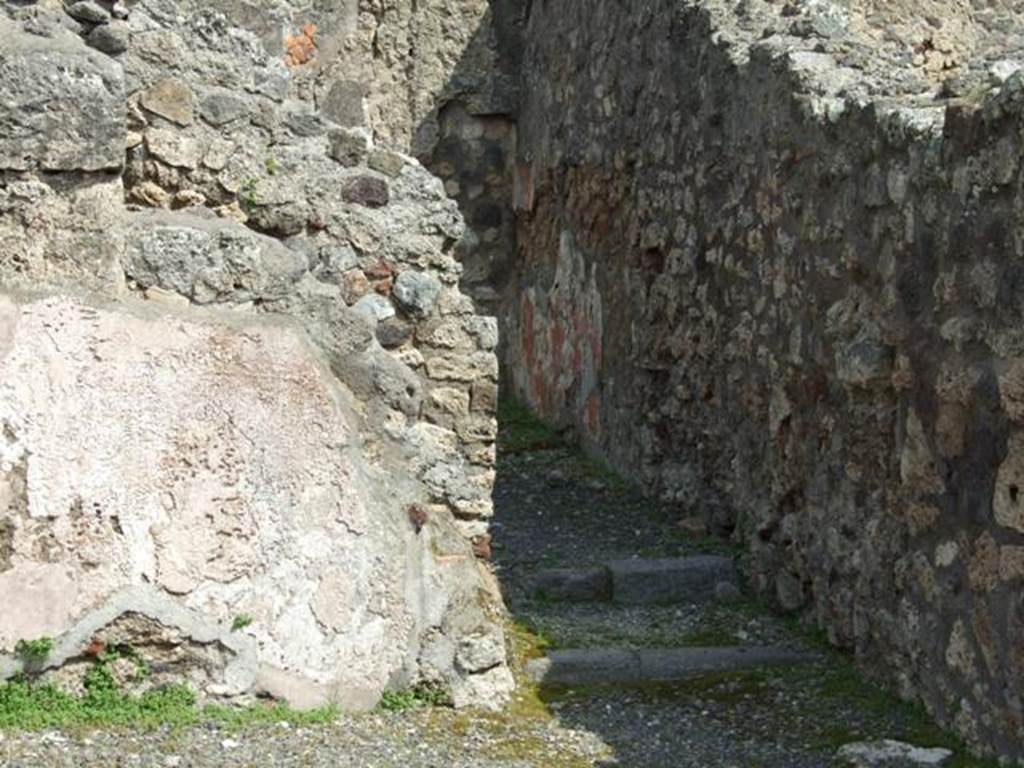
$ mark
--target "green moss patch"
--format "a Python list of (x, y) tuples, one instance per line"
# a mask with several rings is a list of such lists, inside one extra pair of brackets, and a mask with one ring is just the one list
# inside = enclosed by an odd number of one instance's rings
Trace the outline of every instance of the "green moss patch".
[(498, 421), (499, 425), (498, 442), (498, 451), (504, 454), (516, 454), (562, 447), (563, 443), (553, 429), (536, 417), (531, 411), (518, 401), (510, 397), (501, 397), (498, 407)]
[(177, 728), (207, 723), (228, 729), (236, 729), (285, 721), (295, 725), (313, 725), (333, 721), (338, 715), (333, 707), (299, 713), (280, 703), (243, 707), (229, 707), (217, 705), (198, 707), (193, 692), (185, 685), (165, 686), (137, 696), (126, 694), (118, 688), (104, 665), (98, 663), (85, 678), (85, 693), (81, 696), (73, 696), (48, 684), (33, 684), (20, 678), (0, 685), (0, 729), (27, 730), (57, 729), (68, 730), (119, 727), (148, 730), (163, 727)]

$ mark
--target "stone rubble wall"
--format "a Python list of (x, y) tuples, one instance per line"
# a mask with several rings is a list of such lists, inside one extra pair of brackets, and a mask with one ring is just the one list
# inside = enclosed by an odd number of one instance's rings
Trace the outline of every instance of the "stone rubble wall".
[(504, 374), (515, 391), (555, 424), (574, 428), (587, 446), (682, 508), (704, 511), (712, 527), (745, 543), (750, 578), (757, 591), (814, 623), (979, 748), (1024, 765), (1024, 308), (1022, 304), (1024, 79), (1009, 30), (1020, 20), (1014, 3), (779, 3), (657, 0), (644, 3), (535, 0), (525, 31), (514, 202), (519, 218), (516, 272), (503, 287)]
[[(242, 701), (267, 694), (301, 706), (373, 707), (384, 689), (426, 684), (444, 687), (457, 705), (500, 705), (513, 686), (505, 655), (500, 594), (487, 566), (497, 391), (496, 320), (479, 314), (459, 286), (461, 267), (454, 254), (465, 224), (440, 182), (400, 149), (425, 110), (384, 85), (410, 44), (397, 29), (451, 48), (451, 54), (423, 56), (431, 71), (413, 75), (407, 94), (440, 84), (465, 40), (414, 25), (416, 3), (318, 4), (141, 1), (7, 4), (0, 15), (0, 601), (0, 679), (22, 671), (17, 641), (52, 635), (57, 645), (40, 672), (73, 690), (80, 685), (91, 646), (128, 644), (153, 662), (155, 674), (128, 683), (138, 690), (184, 678), (205, 698)], [(470, 29), (469, 20), (439, 12), (436, 19)], [(349, 100), (339, 82), (360, 85), (360, 97)]]
[(435, 108), (421, 125), (414, 152), (431, 171), (444, 180), (446, 193), (458, 203), (468, 228), (458, 248), (458, 259), (464, 268), (462, 287), (486, 312), (496, 312), (500, 301), (500, 287), (507, 283), (515, 256), (516, 218), (512, 205), (516, 136), (515, 118), (518, 106), (518, 79), (522, 46), (523, 3), (518, 0), (490, 0), (467, 51), (445, 87), (435, 95)]

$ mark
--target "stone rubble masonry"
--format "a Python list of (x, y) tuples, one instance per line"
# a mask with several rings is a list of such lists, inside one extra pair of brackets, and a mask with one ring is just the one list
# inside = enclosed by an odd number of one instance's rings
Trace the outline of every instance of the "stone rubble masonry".
[(748, 574), (757, 591), (817, 626), (982, 751), (1024, 766), (1024, 307), (1019, 296), (1024, 279), (1024, 177), (1020, 149), (1024, 126), (1024, 84), (1019, 56), (1020, 17), (1012, 2), (768, 2), (565, 0), (533, 4), (526, 24), (515, 167), (518, 255), (501, 291), (504, 375), (515, 392), (558, 427), (574, 427), (586, 445), (690, 514), (702, 511), (710, 528), (746, 544)]
[[(506, 660), (500, 593), (485, 561), (494, 467), (497, 324), (460, 291), (461, 266), (454, 252), (466, 229), (456, 203), (383, 124), (408, 140), (427, 103), (403, 103), (381, 83), (405, 66), (410, 33), (451, 51), (412, 75), (418, 87), (438, 89), (467, 43), (460, 31), (416, 28), (412, 2), (375, 14), (338, 2), (314, 18), (308, 4), (143, 0), (132, 4), (42, 2), (4, 5), (0, 14), (0, 385), (0, 680), (24, 669), (13, 651), (19, 640), (52, 635), (56, 648), (38, 673), (72, 691), (81, 689), (84, 647), (93, 642), (130, 643), (163, 670), (145, 681), (125, 681), (136, 689), (185, 680), (205, 699), (245, 702), (265, 693), (301, 706), (374, 707), (383, 690), (425, 683), (443, 686), (457, 705), (501, 705), (514, 685)], [(335, 89), (341, 75), (356, 79), (368, 103)], [(109, 27), (123, 45), (97, 45), (97, 31)], [(455, 22), (434, 6), (423, 12), (444, 25)], [(245, 613), (253, 622), (232, 632), (233, 621)], [(368, 113), (343, 120), (346, 105)]]

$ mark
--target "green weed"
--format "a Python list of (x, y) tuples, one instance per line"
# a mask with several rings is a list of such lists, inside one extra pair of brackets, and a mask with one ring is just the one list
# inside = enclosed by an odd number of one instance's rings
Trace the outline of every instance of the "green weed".
[(499, 400), (498, 411), (499, 432), (498, 437), (498, 449), (507, 454), (514, 454), (546, 449), (561, 447), (562, 443), (555, 431), (536, 417), (521, 403), (510, 397), (504, 397)]
[(255, 177), (251, 177), (244, 180), (241, 190), (241, 198), (247, 205), (252, 206), (258, 205), (257, 187), (258, 181)]
[(451, 704), (448, 694), (436, 686), (423, 685), (400, 691), (385, 691), (378, 706), (383, 711), (403, 711), (426, 707), (447, 706)]
[(127, 694), (116, 682), (111, 663), (120, 659), (128, 659), (136, 665), (136, 679), (141, 680), (149, 674), (147, 665), (134, 649), (125, 644), (109, 648), (99, 655), (84, 676), (82, 696), (72, 695), (49, 684), (36, 684), (21, 676), (0, 685), (0, 729), (36, 730), (49, 729), (67, 730), (120, 727), (150, 730), (162, 727), (178, 728), (208, 723), (227, 730), (286, 721), (296, 725), (315, 725), (334, 721), (338, 713), (332, 706), (298, 713), (280, 702), (269, 706), (231, 707), (219, 705), (197, 706), (193, 692), (184, 684), (165, 685), (138, 695)]
[(48, 637), (41, 637), (36, 639), (24, 640), (19, 640), (15, 647), (15, 653), (26, 661), (31, 662), (40, 662), (46, 659), (50, 654), (54, 647), (54, 642), (52, 638)]

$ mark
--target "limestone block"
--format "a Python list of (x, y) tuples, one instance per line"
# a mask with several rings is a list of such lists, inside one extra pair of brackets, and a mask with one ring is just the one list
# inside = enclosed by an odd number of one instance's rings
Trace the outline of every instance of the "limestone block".
[(187, 169), (195, 169), (198, 165), (204, 154), (201, 146), (195, 138), (180, 133), (174, 130), (155, 128), (150, 128), (145, 135), (146, 147), (153, 156), (172, 166)]
[(141, 105), (148, 111), (182, 126), (191, 125), (194, 120), (195, 112), (195, 97), (188, 85), (177, 78), (170, 77), (160, 80), (144, 92), (140, 98)]
[(125, 132), (125, 108), (123, 76), (120, 67), (105, 55), (89, 48), (69, 32), (57, 29), (50, 38), (25, 34), (5, 18), (0, 19), (0, 169), (23, 170), (38, 168), (48, 171), (96, 171), (121, 167), (124, 160)]
[(303, 255), (288, 248), (276, 240), (258, 234), (231, 221), (186, 214), (148, 213), (135, 216), (130, 225), (124, 264), (126, 274), (144, 288), (154, 286), (186, 296), (196, 303), (205, 304), (230, 300), (237, 302), (280, 297), (290, 290), (308, 266)]
[(480, 379), (491, 379), (496, 380), (498, 375), (497, 361), (493, 353), (481, 352), (476, 352), (468, 355), (449, 354), (432, 357), (427, 360), (427, 370), (431, 378), (443, 381), (473, 382)]

